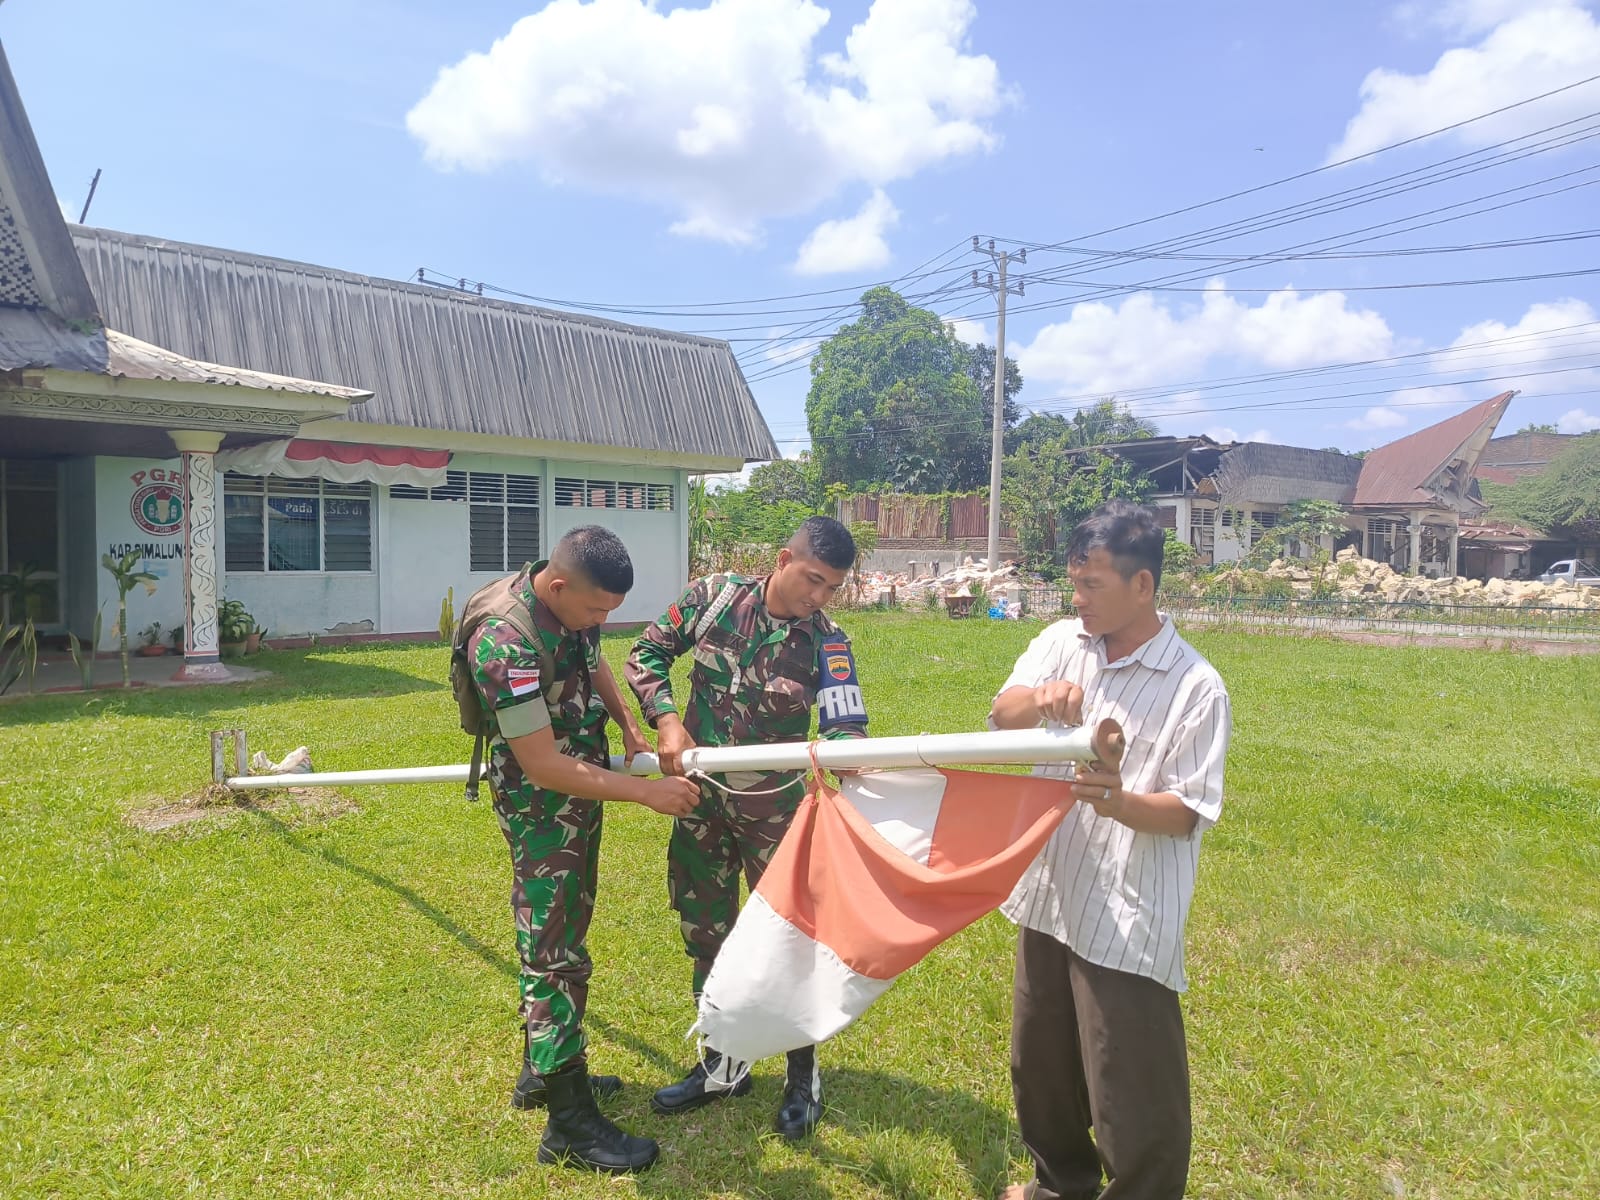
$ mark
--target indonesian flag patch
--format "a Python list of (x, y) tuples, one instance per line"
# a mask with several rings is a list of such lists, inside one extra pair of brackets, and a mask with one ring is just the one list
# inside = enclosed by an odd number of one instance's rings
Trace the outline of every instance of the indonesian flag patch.
[(517, 697), (537, 693), (540, 681), (540, 675), (538, 667), (526, 668), (513, 667), (507, 669), (507, 683), (512, 696)]

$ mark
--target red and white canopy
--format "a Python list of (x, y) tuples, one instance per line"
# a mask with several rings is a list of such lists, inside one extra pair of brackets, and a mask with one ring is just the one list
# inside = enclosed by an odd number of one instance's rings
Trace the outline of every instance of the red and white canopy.
[(218, 469), (252, 475), (271, 475), (294, 478), (319, 478), (340, 483), (406, 484), (418, 487), (434, 487), (446, 484), (446, 468), (451, 454), (447, 451), (337, 442), (309, 439), (288, 439), (221, 451), (215, 456)]

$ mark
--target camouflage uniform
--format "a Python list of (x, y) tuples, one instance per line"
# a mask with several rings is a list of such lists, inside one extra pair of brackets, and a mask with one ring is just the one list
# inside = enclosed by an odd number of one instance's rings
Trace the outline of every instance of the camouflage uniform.
[(591, 683), (599, 664), (598, 629), (571, 633), (537, 600), (530, 579), (545, 565), (542, 561), (524, 569), (520, 590), (555, 676), (546, 679), (539, 649), (526, 643), (509, 622), (491, 617), (480, 624), (471, 648), (477, 692), (493, 722), (487, 771), (496, 815), (511, 852), (513, 879), (511, 898), (520, 964), (521, 1013), (527, 1037), (526, 1060), (533, 1070), (546, 1076), (585, 1054), (582, 1021), (592, 967), (584, 942), (594, 906), (602, 825), (602, 804), (537, 787), (525, 776), (506, 741), (550, 727), (561, 753), (604, 767), (608, 760), (605, 707)]
[[(652, 727), (664, 713), (679, 713), (668, 676), (674, 658), (692, 652), (687, 709), (680, 714), (687, 731), (699, 746), (718, 746), (805, 740), (810, 730), (812, 706), (819, 703), (822, 737), (865, 737), (867, 718), (847, 637), (825, 614), (787, 621), (771, 615), (764, 602), (767, 581), (732, 575), (716, 575), (696, 581), (637, 641), (626, 664), (626, 677)], [(740, 773), (713, 777), (728, 789), (769, 794), (735, 795), (705, 783), (694, 815), (675, 820), (668, 851), (668, 889), (693, 967), (693, 989), (698, 995), (739, 910), (739, 870), (753, 889), (791, 822), (805, 787), (799, 773)], [(700, 637), (695, 636), (708, 605), (718, 610)]]

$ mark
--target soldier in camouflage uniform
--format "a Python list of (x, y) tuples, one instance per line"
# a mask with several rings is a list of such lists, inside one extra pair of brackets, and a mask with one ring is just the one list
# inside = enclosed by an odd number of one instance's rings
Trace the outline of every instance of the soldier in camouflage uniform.
[(607, 714), (618, 720), (629, 757), (649, 747), (599, 650), (598, 625), (621, 603), (634, 578), (630, 559), (614, 533), (589, 525), (563, 536), (550, 559), (526, 566), (513, 585), (529, 612), (539, 645), (529, 644), (509, 620), (490, 616), (479, 623), (470, 643), (474, 685), (493, 726), (487, 774), (499, 823), (512, 853), (512, 901), (521, 971), (521, 1010), (525, 1034), (524, 1064), (511, 1101), (519, 1108), (550, 1107), (549, 1123), (538, 1157), (612, 1172), (644, 1169), (657, 1157), (656, 1142), (626, 1134), (600, 1115), (594, 1099), (621, 1089), (619, 1078), (588, 1075), (582, 1020), (592, 967), (584, 941), (594, 906), (604, 801), (634, 801), (671, 816), (688, 813), (698, 798), (698, 788), (683, 778), (643, 780), (608, 771)]
[[(719, 746), (805, 740), (815, 703), (822, 737), (865, 737), (867, 717), (847, 636), (822, 612), (855, 561), (855, 544), (848, 530), (830, 517), (809, 518), (779, 556), (776, 571), (763, 580), (722, 574), (696, 581), (636, 643), (624, 672), (658, 738), (664, 770), (681, 773), (681, 752), (694, 745)], [(693, 965), (693, 987), (697, 998), (739, 911), (739, 873), (753, 889), (791, 822), (804, 790), (802, 774), (743, 773), (706, 778), (695, 813), (675, 820), (668, 853), (668, 888)], [(785, 1091), (775, 1127), (788, 1138), (802, 1137), (814, 1127), (821, 1114), (821, 1085), (813, 1046), (790, 1053)], [(658, 1113), (686, 1112), (724, 1096), (746, 1094), (751, 1086), (748, 1074), (729, 1087), (710, 1075), (721, 1059), (714, 1051), (681, 1082), (656, 1092), (651, 1104)], [(681, 713), (668, 677), (673, 660), (687, 652), (693, 656), (687, 701)]]

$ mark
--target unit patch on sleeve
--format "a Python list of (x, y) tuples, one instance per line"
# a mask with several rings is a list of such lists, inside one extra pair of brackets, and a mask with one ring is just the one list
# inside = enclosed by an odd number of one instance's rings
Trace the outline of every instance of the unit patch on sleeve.
[(669, 604), (667, 611), (667, 617), (671, 625), (676, 629), (681, 629), (683, 624), (683, 613), (676, 602)]
[(817, 693), (819, 731), (824, 733), (835, 726), (843, 724), (864, 725), (868, 719), (849, 643), (840, 640), (823, 642), (819, 649), (819, 671), (821, 687)]

